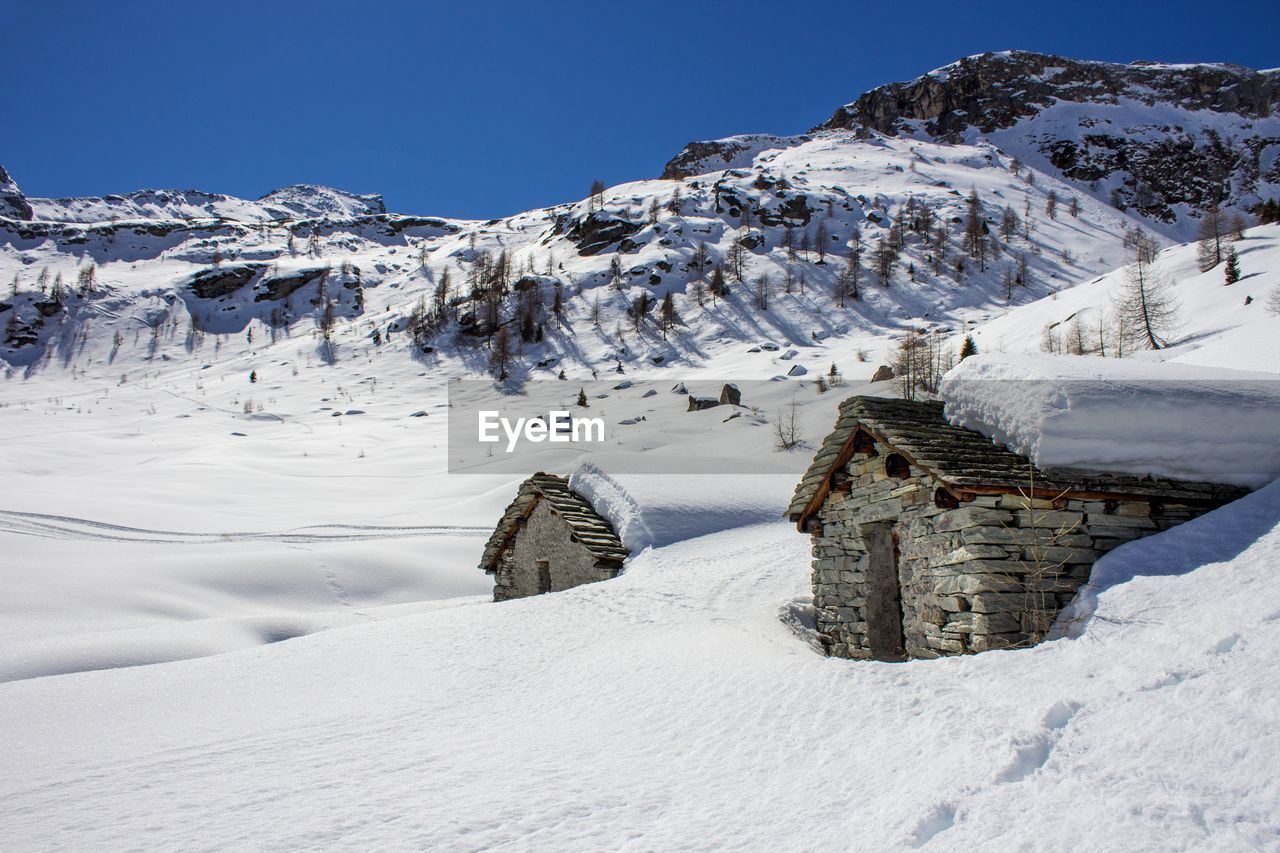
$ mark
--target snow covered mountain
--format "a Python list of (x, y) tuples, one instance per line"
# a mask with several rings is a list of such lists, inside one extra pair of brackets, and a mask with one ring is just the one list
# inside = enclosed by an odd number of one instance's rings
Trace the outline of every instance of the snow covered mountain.
[[(915, 139), (961, 143), (984, 139), (1035, 168), (1070, 182), (1075, 191), (1135, 212), (1156, 230), (1175, 239), (1190, 239), (1200, 212), (1213, 202), (1243, 211), (1276, 194), (1280, 187), (1280, 70), (1259, 71), (1223, 64), (1108, 63), (1017, 51), (970, 56), (908, 82), (877, 87), (844, 106), (810, 132), (856, 129)], [(674, 177), (720, 167), (756, 143), (754, 136), (691, 144), (668, 163), (664, 176)], [(781, 144), (799, 144), (808, 135)]]
[(118, 195), (56, 199), (32, 198), (25, 196), (9, 173), (0, 165), (0, 218), (25, 222), (72, 223), (82, 224), (113, 223), (124, 220), (177, 221), (213, 219), (249, 223), (289, 220), (342, 219), (387, 213), (379, 194), (358, 195), (328, 187), (302, 184), (277, 189), (254, 201), (197, 190), (141, 190)]
[(31, 220), (64, 223), (100, 223), (124, 220), (182, 220), (213, 219), (251, 223), (303, 219), (348, 218), (386, 213), (385, 206), (380, 195), (356, 195), (331, 188), (312, 185), (297, 185), (274, 190), (254, 202), (225, 195), (194, 190), (145, 190), (110, 196), (58, 199), (26, 199), (32, 211)]
[[(0, 221), (0, 277), (18, 289), (3, 305), (19, 305), (0, 352), (12, 364), (31, 365), (73, 336), (83, 337), (85, 358), (102, 360), (121, 325), (127, 338), (115, 357), (131, 359), (130, 333), (160, 320), (214, 335), (244, 332), (253, 321), (280, 333), (304, 316), (320, 316), (322, 271), (345, 268), (351, 276), (327, 294), (344, 293), (333, 334), (349, 354), (385, 343), (476, 367), (457, 355), (505, 330), (521, 341), (516, 373), (646, 362), (704, 363), (728, 345), (765, 338), (809, 348), (824, 339), (866, 336), (868, 347), (903, 330), (979, 319), (1121, 264), (1128, 217), (1046, 176), (1033, 183), (987, 143), (958, 146), (833, 131), (796, 146), (753, 154), (748, 167), (677, 180), (642, 181), (609, 188), (600, 197), (482, 223), (365, 212), (316, 204), (313, 193), (297, 213), (279, 218), (280, 193), (268, 204), (186, 195), (135, 194), (127, 210), (164, 216), (103, 222), (104, 206), (93, 199), (59, 203), (73, 221)], [(160, 338), (144, 357), (187, 357)], [(100, 288), (72, 286), (90, 264)], [(717, 266), (725, 277), (725, 293), (711, 294)], [(660, 306), (669, 294), (673, 305), (669, 331)], [(431, 317), (410, 316), (424, 298)], [(110, 299), (109, 315), (93, 306)], [(219, 217), (184, 218), (200, 210)], [(65, 289), (52, 295), (58, 275)], [(1050, 216), (1051, 196), (1061, 207)]]

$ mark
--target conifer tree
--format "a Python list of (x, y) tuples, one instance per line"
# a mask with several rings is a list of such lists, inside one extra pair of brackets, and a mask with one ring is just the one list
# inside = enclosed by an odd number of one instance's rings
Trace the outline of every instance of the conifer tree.
[(660, 308), (660, 327), (664, 340), (666, 340), (668, 330), (674, 325), (675, 319), (675, 308), (672, 294), (669, 290), (664, 296)]
[(1225, 284), (1230, 285), (1239, 281), (1241, 274), (1238, 256), (1234, 248), (1228, 245), (1225, 255)]
[(966, 215), (964, 235), (964, 249), (972, 257), (976, 257), (979, 250), (979, 244), (982, 233), (981, 206), (976, 190), (972, 189), (966, 201)]
[(726, 298), (728, 291), (725, 277), (722, 266), (718, 265), (714, 268), (712, 275), (710, 289), (713, 301), (713, 305), (716, 298)]
[(508, 378), (508, 371), (512, 358), (512, 344), (507, 327), (504, 325), (499, 327), (497, 333), (493, 339), (490, 360), (490, 370), (498, 380), (502, 381)]
[(894, 254), (891, 247), (886, 239), (882, 237), (878, 241), (874, 250), (873, 261), (876, 274), (884, 286), (890, 286), (893, 267), (895, 260)]
[(1224, 232), (1224, 224), (1220, 209), (1217, 203), (1213, 203), (1204, 213), (1199, 228), (1197, 257), (1200, 271), (1204, 272), (1218, 265), (1222, 260), (1222, 239)]

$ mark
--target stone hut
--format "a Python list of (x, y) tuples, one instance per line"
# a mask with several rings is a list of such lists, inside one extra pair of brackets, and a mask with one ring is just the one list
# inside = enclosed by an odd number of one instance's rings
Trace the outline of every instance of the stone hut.
[(615, 578), (629, 553), (607, 519), (597, 513), (585, 499), (569, 488), (568, 479), (540, 471), (523, 482), (516, 497), (507, 508), (485, 547), (479, 568), (495, 577), (494, 600), (500, 601), (567, 589), (587, 583)]
[(992, 442), (979, 433), (948, 424), (941, 403), (854, 396), (842, 403), (834, 431), (828, 435), (796, 491), (787, 515), (813, 539), (812, 581), (818, 636), (831, 657), (886, 660), (928, 658), (1033, 644), (1044, 637), (1061, 608), (1070, 602), (1099, 556), (1122, 543), (1170, 528), (1246, 493), (1239, 487), (1070, 470), (1038, 470), (1029, 459)]

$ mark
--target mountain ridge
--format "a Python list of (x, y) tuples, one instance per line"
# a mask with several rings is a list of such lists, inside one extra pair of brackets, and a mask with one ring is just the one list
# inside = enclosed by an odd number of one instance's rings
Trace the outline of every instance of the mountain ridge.
[[(1128, 64), (1071, 58), (1025, 51), (1009, 51), (969, 56), (908, 81), (877, 86), (839, 108), (828, 119), (797, 137), (773, 137), (781, 148), (829, 131), (845, 130), (953, 144), (987, 139), (1004, 151), (1122, 210), (1132, 208), (1152, 227), (1174, 240), (1189, 239), (1201, 213), (1213, 203), (1244, 211), (1280, 192), (1280, 72), (1255, 70), (1224, 63), (1156, 63), (1144, 60)], [(742, 140), (767, 136), (760, 134), (689, 143), (665, 165), (663, 178), (687, 177), (719, 168), (746, 150)]]

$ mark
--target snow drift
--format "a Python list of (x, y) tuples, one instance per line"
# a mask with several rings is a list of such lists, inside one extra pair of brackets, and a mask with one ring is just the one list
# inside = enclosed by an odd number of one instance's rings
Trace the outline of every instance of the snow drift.
[(994, 354), (968, 358), (946, 375), (939, 391), (951, 423), (974, 430), (1031, 458), (1039, 467), (1095, 470), (1258, 487), (1280, 477), (1280, 375), (1171, 364), (1084, 357)]

